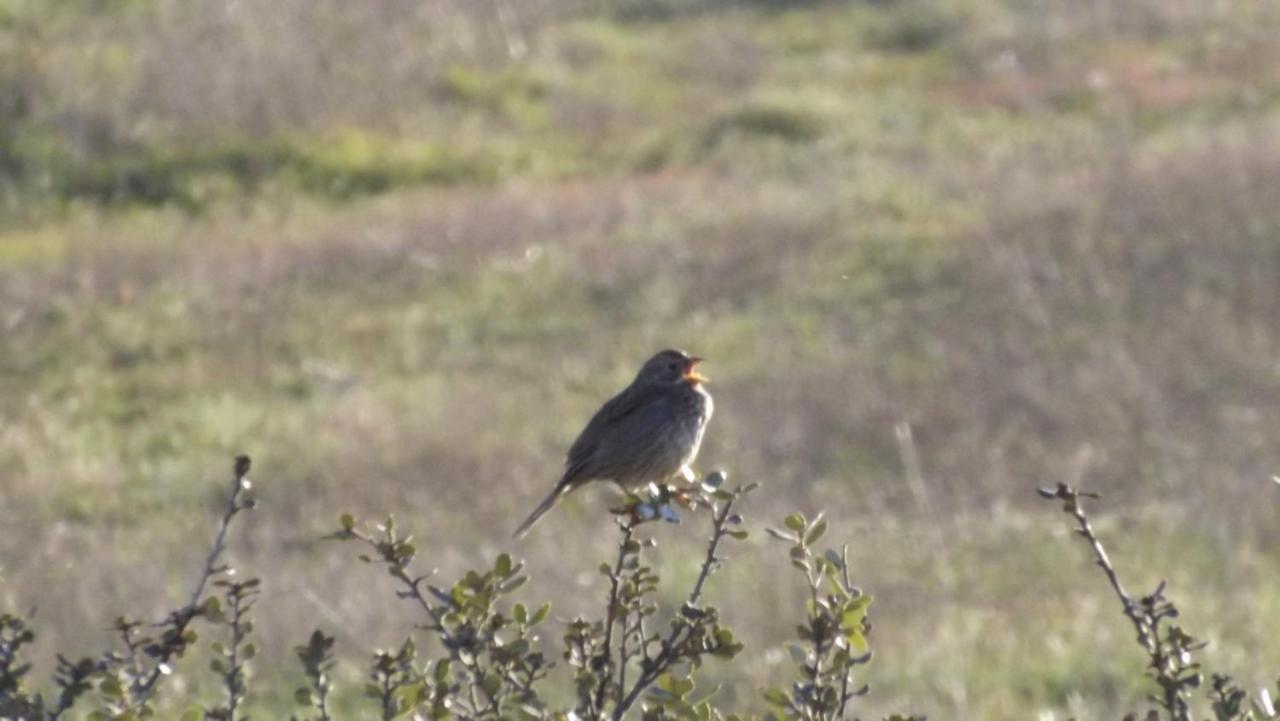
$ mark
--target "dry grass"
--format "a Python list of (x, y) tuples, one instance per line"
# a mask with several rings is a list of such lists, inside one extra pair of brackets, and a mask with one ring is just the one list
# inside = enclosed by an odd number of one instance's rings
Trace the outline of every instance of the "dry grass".
[[(441, 61), (466, 69), (448, 82), (449, 112), (543, 149), (543, 136), (509, 120), (550, 76), (554, 133), (585, 133), (619, 164), (555, 182), (529, 167), (508, 168), (498, 186), (413, 190), (334, 208), (270, 188), (241, 205), (190, 217), (174, 211), (82, 213), (13, 231), (0, 249), (0, 517), (0, 608), (38, 607), (44, 652), (91, 648), (118, 610), (156, 611), (181, 592), (212, 518), (213, 491), (232, 452), (253, 453), (262, 505), (232, 549), (240, 565), (269, 579), (261, 608), (262, 673), (273, 678), (313, 625), (324, 625), (355, 656), (394, 642), (405, 625), (377, 578), (318, 540), (341, 512), (394, 513), (415, 530), (425, 554), (448, 575), (511, 547), (510, 526), (555, 477), (564, 448), (588, 413), (656, 347), (681, 344), (707, 356), (718, 406), (702, 461), (767, 484), (747, 512), (756, 522), (825, 507), (851, 545), (856, 578), (876, 597), (874, 692), (863, 716), (905, 707), (939, 717), (1115, 716), (1138, 699), (1139, 664), (1119, 616), (1049, 512), (1028, 508), (1034, 485), (1067, 477), (1116, 499), (1101, 529), (1140, 587), (1167, 573), (1192, 629), (1213, 641), (1212, 655), (1256, 685), (1280, 665), (1275, 649), (1273, 486), (1278, 400), (1280, 181), (1272, 69), (1245, 61), (1235, 43), (1183, 42), (1209, 29), (1248, 39), (1259, 19), (1232, 5), (1109, 7), (1124, 18), (1065, 16), (1044, 39), (1023, 32), (1040, 13), (982, 6), (921, 29), (911, 3), (852, 9), (819, 4), (785, 12), (746, 9), (629, 24), (595, 20), (562, 26), (556, 18), (582, 10), (548, 1), (517, 22), (530, 54), (513, 65), (500, 22), (480, 39), (440, 31), (428, 13), (488, 12), (507, 4), (394, 3), (337, 14), (336, 3), (232, 3), (193, 10), (164, 2), (96, 29), (99, 52), (117, 42), (140, 48), (114, 123), (136, 130), (153, 121), (177, 137), (359, 125), (408, 134), (439, 92)], [(596, 602), (595, 561), (605, 553), (604, 492), (575, 499), (518, 549), (536, 573), (529, 595), (553, 597), (559, 619)], [(770, 580), (788, 571), (783, 553), (760, 542), (712, 589), (752, 646), (748, 674), (723, 690), (745, 703), (780, 668), (773, 650), (799, 600)], [(110, 84), (71, 66), (58, 86), (100, 111)], [(663, 528), (664, 575), (689, 574), (682, 555), (698, 530)], [(1117, 82), (1090, 83), (1085, 69), (1097, 27), (1112, 28), (1102, 60)], [(1046, 55), (1009, 77), (993, 64), (1014, 40)], [(658, 116), (661, 163), (632, 135)], [(977, 21), (995, 14), (1014, 22), (988, 31)]]
[[(915, 700), (934, 710), (973, 708), (1011, 717), (1016, 708), (979, 701), (1003, 683), (995, 669), (1025, 665), (1018, 623), (997, 632), (1001, 610), (1037, 625), (1056, 608), (1083, 608), (1097, 641), (1073, 624), (1048, 626), (1065, 649), (1033, 666), (1025, 703), (1056, 703), (1051, 679), (1101, 707), (1133, 691), (1104, 680), (1124, 675), (1123, 644), (1092, 588), (1065, 577), (1035, 589), (1013, 582), (1073, 558), (1052, 539), (1052, 522), (996, 509), (1022, 506), (1034, 481), (1087, 472), (1087, 483), (1135, 501), (1165, 495), (1179, 499), (1133, 534), (1135, 563), (1174, 564), (1159, 543), (1195, 544), (1170, 528), (1199, 528), (1231, 549), (1230, 574), (1265, 557), (1265, 476), (1277, 464), (1265, 430), (1274, 426), (1274, 294), (1267, 290), (1278, 259), (1256, 236), (1280, 185), (1272, 155), (1229, 138), (1215, 149), (1136, 157), (1126, 166), (1091, 161), (1077, 180), (1037, 175), (1034, 186), (1074, 191), (1021, 195), (1033, 162), (990, 175), (985, 221), (929, 255), (885, 257), (891, 248), (841, 220), (866, 210), (811, 201), (814, 184), (786, 190), (727, 175), (701, 175), (487, 194), (411, 197), (372, 205), (321, 231), (305, 221), (267, 241), (208, 242), (204, 248), (88, 257), (35, 283), (5, 282), (18, 320), (6, 335), (6, 358), (22, 359), (45, 343), (79, 351), (45, 373), (66, 378), (10, 406), (6, 478), (38, 551), (19, 533), (5, 552), (7, 606), (40, 605), (50, 644), (80, 644), (57, 630), (103, 626), (102, 609), (161, 607), (153, 589), (175, 587), (195, 548), (150, 542), (179, 536), (210, 507), (208, 484), (230, 448), (258, 453), (263, 506), (235, 551), (244, 564), (271, 579), (261, 627), (266, 647), (285, 648), (314, 623), (345, 626), (345, 642), (363, 650), (394, 639), (386, 608), (371, 591), (351, 593), (351, 561), (315, 542), (340, 510), (399, 514), (447, 573), (509, 548), (507, 527), (555, 474), (557, 454), (591, 404), (627, 378), (631, 359), (669, 340), (712, 356), (720, 408), (705, 459), (769, 484), (755, 517), (825, 507), (849, 528), (862, 583), (877, 592), (885, 708)], [(521, 547), (540, 575), (532, 590), (554, 597), (564, 616), (590, 602), (591, 564), (546, 563), (567, 543), (605, 553), (597, 510), (608, 501), (587, 495), (558, 512), (556, 524)], [(769, 624), (797, 599), (753, 594), (762, 604), (740, 608), (758, 649), (784, 631)], [(1092, 689), (1064, 671), (1093, 642), (1121, 660)], [(903, 480), (895, 424), (909, 421), (923, 464), (923, 500)], [(730, 587), (750, 588), (786, 566), (762, 547)], [(1233, 236), (1212, 214), (1228, 199), (1253, 221)], [(991, 678), (947, 663), (968, 643)], [(106, 416), (82, 416), (76, 406), (108, 403)], [(1211, 222), (1219, 245), (1207, 246), (1196, 228)], [(935, 630), (949, 641), (936, 653), (925, 650)], [(1217, 168), (1217, 184), (1197, 182), (1205, 168)], [(769, 678), (767, 654), (753, 672)], [(1193, 594), (1193, 575), (1174, 587)]]

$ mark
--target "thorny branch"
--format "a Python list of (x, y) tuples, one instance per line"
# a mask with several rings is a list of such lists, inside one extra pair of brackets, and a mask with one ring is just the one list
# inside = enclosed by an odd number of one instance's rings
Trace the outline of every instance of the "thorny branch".
[[(729, 492), (715, 488), (704, 500), (711, 512), (712, 531), (698, 576), (680, 612), (680, 620), (674, 623), (667, 635), (659, 640), (644, 637), (642, 621), (636, 625), (642, 636), (640, 646), (645, 652), (639, 675), (629, 690), (622, 685), (626, 675), (620, 674), (619, 692), (623, 694), (613, 710), (612, 720), (619, 721), (646, 690), (682, 659), (690, 642), (710, 628), (713, 632), (719, 628), (714, 609), (703, 609), (698, 606), (707, 579), (720, 566), (722, 558), (716, 556), (721, 542), (726, 535), (737, 534), (730, 526), (742, 523), (742, 517), (731, 512), (735, 504), (742, 495), (754, 489), (754, 485)], [(660, 646), (656, 655), (649, 657), (647, 650), (651, 642)], [(730, 633), (728, 646), (734, 646)], [(715, 486), (724, 480), (721, 475)], [(731, 654), (737, 651), (725, 649)]]
[(1137, 634), (1137, 640), (1149, 657), (1151, 674), (1161, 689), (1161, 696), (1151, 698), (1168, 712), (1173, 721), (1192, 721), (1187, 692), (1201, 684), (1200, 664), (1191, 661), (1191, 654), (1208, 644), (1196, 640), (1176, 625), (1163, 626), (1163, 621), (1178, 617), (1179, 609), (1163, 595), (1167, 584), (1162, 580), (1150, 595), (1135, 600), (1125, 589), (1101, 542), (1097, 536), (1080, 502), (1082, 498), (1100, 498), (1099, 494), (1080, 491), (1060, 482), (1055, 489), (1039, 489), (1039, 494), (1046, 499), (1063, 501), (1063, 510), (1075, 519), (1076, 531), (1090, 546), (1098, 566), (1102, 569), (1121, 604), (1124, 615), (1130, 620)]
[(376, 556), (364, 555), (361, 560), (382, 564), (403, 587), (396, 596), (415, 602), (431, 620), (423, 628), (436, 634), (452, 660), (466, 672), (466, 700), (453, 712), (466, 717), (497, 717), (502, 715), (503, 701), (513, 692), (520, 698), (531, 696), (531, 686), (547, 672), (541, 655), (527, 648), (528, 626), (523, 626), (514, 642), (523, 643), (523, 650), (514, 653), (515, 643), (497, 643), (495, 624), (505, 623), (494, 605), (498, 597), (519, 587), (527, 578), (519, 573), (524, 564), (517, 564), (506, 554), (501, 554), (493, 570), (485, 574), (469, 573), (450, 590), (427, 583), (433, 574), (413, 575), (409, 568), (417, 553), (411, 538), (398, 536), (393, 520), (389, 519), (379, 526), (381, 537), (374, 537), (356, 529), (355, 519), (345, 513), (341, 519), (342, 530), (330, 537), (342, 540), (358, 540), (376, 552)]
[[(606, 695), (613, 673), (611, 651), (613, 644), (614, 628), (619, 621), (619, 613), (621, 602), (619, 595), (624, 564), (632, 553), (638, 552), (639, 547), (633, 538), (637, 520), (629, 515), (619, 522), (622, 534), (622, 538), (614, 565), (609, 575), (610, 587), (604, 627), (605, 637), (601, 651), (594, 664), (599, 665), (599, 681), (594, 699), (594, 709), (597, 714), (603, 708)], [(618, 665), (618, 674), (620, 679), (625, 679), (627, 660), (623, 655)], [(620, 644), (624, 649), (626, 629), (624, 627)], [(625, 611), (622, 620), (625, 624), (626, 615)]]
[(252, 487), (247, 477), (251, 465), (250, 456), (242, 454), (236, 457), (234, 462), (232, 492), (226, 504), (220, 524), (203, 569), (187, 604), (170, 615), (163, 625), (168, 625), (161, 642), (150, 653), (154, 659), (154, 665), (149, 673), (134, 682), (132, 696), (135, 707), (140, 708), (147, 703), (160, 678), (169, 672), (169, 661), (187, 647), (187, 630), (191, 622), (203, 612), (201, 600), (210, 579), (225, 572), (227, 568), (219, 563), (224, 552), (227, 533), (233, 518), (241, 511), (255, 507), (252, 499), (244, 499), (244, 494)]

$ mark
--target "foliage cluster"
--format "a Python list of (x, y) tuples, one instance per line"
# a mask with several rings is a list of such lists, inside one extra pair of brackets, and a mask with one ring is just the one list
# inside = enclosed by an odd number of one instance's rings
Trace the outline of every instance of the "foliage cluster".
[[(718, 470), (687, 489), (652, 486), (647, 497), (629, 496), (627, 505), (616, 510), (619, 533), (616, 558), (598, 567), (607, 588), (599, 617), (577, 617), (564, 624), (559, 661), (547, 656), (541, 637), (552, 634), (550, 603), (529, 607), (516, 594), (528, 579), (525, 564), (502, 552), (490, 568), (469, 571), (451, 585), (442, 585), (418, 567), (419, 550), (390, 517), (367, 531), (351, 514), (343, 514), (330, 538), (358, 545), (361, 561), (383, 568), (395, 584), (395, 596), (416, 606), (422, 620), (395, 650), (378, 651), (366, 665), (365, 701), (379, 719), (622, 719), (630, 714), (646, 721), (783, 721), (825, 721), (850, 718), (850, 702), (870, 691), (855, 673), (872, 659), (868, 642), (870, 597), (852, 583), (847, 552), (819, 547), (829, 528), (826, 519), (794, 513), (766, 532), (789, 545), (789, 557), (808, 590), (804, 619), (787, 649), (796, 671), (792, 686), (762, 691), (768, 710), (759, 716), (728, 712), (717, 702), (715, 689), (698, 692), (698, 672), (709, 660), (730, 664), (744, 649), (715, 606), (704, 602), (705, 582), (729, 560), (723, 544), (748, 537), (738, 505), (758, 484), (726, 488), (726, 475)], [(239, 579), (223, 558), (228, 531), (235, 516), (253, 507), (248, 456), (238, 456), (222, 522), (189, 602), (157, 623), (122, 617), (117, 620), (118, 649), (72, 661), (60, 653), (52, 680), (57, 692), (32, 690), (22, 652), (36, 637), (26, 620), (9, 612), (0, 615), (0, 719), (7, 721), (57, 721), (88, 705), (93, 721), (138, 721), (172, 708), (159, 698), (159, 689), (203, 633), (212, 635), (210, 668), (225, 693), (221, 701), (184, 710), (182, 721), (232, 721), (249, 718), (242, 709), (250, 689), (249, 663), (256, 655), (251, 614), (262, 587), (259, 578)], [(1180, 610), (1165, 594), (1165, 584), (1140, 599), (1128, 594), (1083, 508), (1081, 499), (1095, 496), (1062, 483), (1040, 495), (1062, 501), (1132, 623), (1156, 688), (1145, 720), (1193, 721), (1194, 692), (1203, 686), (1206, 672), (1194, 656), (1205, 644), (1174, 623)], [(709, 520), (710, 532), (696, 578), (678, 609), (663, 609), (658, 601), (659, 579), (645, 554), (659, 542), (647, 529), (663, 520), (679, 522), (678, 509)], [(343, 715), (333, 712), (335, 639), (318, 629), (295, 652), (304, 682), (293, 695), (302, 710), (292, 721), (330, 721)], [(1280, 718), (1266, 689), (1254, 699), (1227, 674), (1212, 673), (1209, 696), (1214, 721), (1257, 721)], [(558, 666), (567, 669), (570, 702), (558, 706), (549, 687)], [(886, 721), (924, 721), (924, 717), (895, 715)]]
[[(647, 497), (630, 496), (626, 506), (617, 510), (620, 534), (615, 561), (599, 565), (608, 590), (600, 617), (576, 617), (564, 625), (560, 663), (545, 654), (542, 634), (550, 635), (550, 603), (529, 607), (515, 595), (528, 579), (525, 564), (502, 552), (491, 568), (469, 571), (451, 585), (441, 585), (417, 568), (418, 549), (390, 517), (366, 531), (352, 514), (343, 514), (331, 538), (359, 545), (361, 561), (381, 567), (396, 582), (395, 597), (417, 605), (431, 650), (412, 632), (397, 649), (377, 652), (368, 664), (364, 695), (383, 721), (408, 717), (438, 719), (621, 719), (634, 709), (643, 720), (734, 721), (746, 717), (717, 708), (714, 690), (695, 693), (697, 672), (708, 661), (730, 662), (744, 650), (716, 607), (703, 599), (707, 580), (727, 562), (726, 544), (749, 537), (738, 505), (758, 484), (726, 488), (726, 475), (718, 470), (686, 490), (652, 486)], [(59, 654), (52, 695), (29, 687), (22, 649), (36, 637), (25, 620), (9, 612), (0, 617), (0, 720), (49, 721), (64, 718), (83, 701), (92, 720), (132, 721), (152, 717), (165, 708), (156, 694), (163, 681), (177, 672), (176, 663), (198, 642), (197, 621), (213, 636), (209, 666), (226, 695), (214, 705), (188, 707), (181, 718), (229, 721), (247, 718), (242, 708), (249, 690), (249, 663), (256, 655), (251, 613), (262, 586), (258, 578), (236, 580), (235, 570), (223, 561), (227, 532), (238, 513), (251, 508), (248, 456), (236, 458), (233, 485), (217, 535), (190, 602), (155, 624), (122, 617), (116, 623), (121, 649), (72, 661)], [(769, 689), (762, 697), (773, 709), (765, 719), (844, 719), (849, 701), (869, 690), (854, 679), (854, 671), (872, 658), (867, 643), (869, 597), (852, 585), (844, 556), (817, 549), (828, 523), (794, 514), (770, 534), (791, 544), (791, 560), (802, 573), (812, 595), (792, 653), (798, 674), (791, 690)], [(660, 581), (646, 555), (659, 541), (646, 530), (662, 520), (679, 522), (678, 510), (709, 519), (710, 533), (695, 581), (678, 609), (664, 609), (657, 600)], [(293, 696), (307, 710), (292, 718), (325, 721), (339, 717), (331, 708), (335, 639), (318, 629), (295, 652), (305, 682)], [(572, 702), (558, 709), (546, 687), (557, 666), (567, 669)]]
[[(1074, 519), (1075, 531), (1091, 549), (1097, 565), (1120, 602), (1123, 614), (1131, 622), (1136, 633), (1136, 642), (1149, 658), (1147, 672), (1157, 689), (1148, 697), (1153, 706), (1143, 717), (1148, 721), (1191, 721), (1196, 718), (1194, 693), (1203, 687), (1206, 673), (1210, 675), (1209, 698), (1214, 721), (1257, 721), (1280, 718), (1269, 690), (1263, 687), (1254, 699), (1226, 673), (1207, 671), (1194, 656), (1208, 644), (1193, 636), (1175, 621), (1182, 615), (1176, 603), (1165, 595), (1166, 583), (1161, 581), (1151, 593), (1136, 599), (1126, 590), (1082, 505), (1082, 499), (1099, 497), (1097, 493), (1082, 492), (1065, 483), (1060, 483), (1053, 489), (1039, 489), (1043, 498), (1063, 501), (1063, 511)], [(1128, 714), (1126, 721), (1138, 719), (1137, 714)]]

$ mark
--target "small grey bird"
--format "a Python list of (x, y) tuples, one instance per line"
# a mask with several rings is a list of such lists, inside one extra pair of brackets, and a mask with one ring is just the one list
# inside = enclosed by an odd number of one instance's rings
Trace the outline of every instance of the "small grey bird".
[(603, 405), (590, 420), (568, 452), (564, 474), (551, 492), (516, 530), (515, 537), (521, 537), (566, 494), (591, 481), (612, 481), (632, 492), (651, 482), (663, 483), (680, 473), (692, 480), (692, 473), (688, 467), (697, 455), (705, 428), (713, 412), (713, 401), (702, 385), (709, 380), (695, 371), (702, 359), (681, 351), (668, 349), (658, 353), (646, 362), (630, 385)]

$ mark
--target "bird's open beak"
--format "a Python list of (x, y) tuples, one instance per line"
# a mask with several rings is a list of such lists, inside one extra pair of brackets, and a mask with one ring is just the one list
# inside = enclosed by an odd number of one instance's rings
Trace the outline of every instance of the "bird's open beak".
[(690, 357), (686, 363), (684, 375), (684, 379), (693, 383), (705, 383), (710, 380), (696, 371), (696, 367), (704, 360), (699, 357)]

